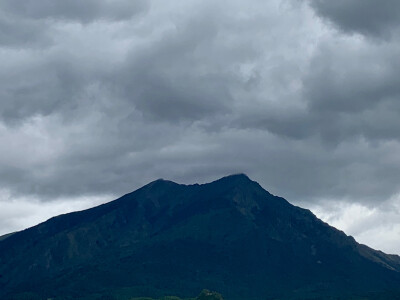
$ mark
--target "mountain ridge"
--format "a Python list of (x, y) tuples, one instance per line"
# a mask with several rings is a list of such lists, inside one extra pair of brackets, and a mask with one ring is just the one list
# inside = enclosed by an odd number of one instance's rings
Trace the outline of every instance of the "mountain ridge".
[[(150, 296), (155, 297), (171, 294), (182, 296), (195, 295), (205, 287), (222, 292), (226, 299), (258, 299), (272, 297), (306, 299), (310, 297), (349, 295), (367, 293), (389, 293), (392, 298), (400, 294), (400, 256), (388, 255), (357, 243), (354, 238), (320, 220), (310, 211), (293, 205), (283, 198), (272, 195), (244, 174), (235, 174), (204, 184), (182, 185), (161, 178), (115, 200), (90, 209), (54, 217), (38, 225), (14, 234), (0, 242), (0, 297), (7, 295), (14, 296), (21, 292), (41, 293), (47, 297), (53, 297), (59, 294), (76, 297), (84, 297), (107, 291), (118, 291), (124, 288), (129, 288), (133, 296)], [(43, 292), (36, 289), (38, 285), (42, 287)], [(82, 295), (76, 293), (77, 288)]]

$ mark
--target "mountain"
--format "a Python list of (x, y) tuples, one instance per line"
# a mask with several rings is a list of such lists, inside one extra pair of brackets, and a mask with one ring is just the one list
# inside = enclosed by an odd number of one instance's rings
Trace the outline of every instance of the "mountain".
[(0, 299), (101, 299), (108, 294), (113, 299), (127, 299), (136, 296), (160, 297), (166, 295), (176, 295), (183, 298), (195, 296), (204, 288), (219, 291), (226, 300), (295, 299), (400, 299), (400, 256), (388, 255), (359, 244), (351, 237), (321, 221), (308, 210), (294, 206), (284, 199), (271, 194), (244, 174), (228, 176), (207, 184), (183, 185), (164, 180), (158, 180), (118, 199), (91, 209), (58, 216), (31, 228), (13, 234), (0, 241)]

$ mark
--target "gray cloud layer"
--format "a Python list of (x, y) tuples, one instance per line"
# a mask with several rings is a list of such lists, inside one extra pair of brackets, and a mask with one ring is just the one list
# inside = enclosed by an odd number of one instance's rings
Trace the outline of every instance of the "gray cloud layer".
[(149, 4), (147, 0), (138, 0), (134, 1), (122, 0), (86, 0), (83, 5), (82, 1), (76, 0), (65, 1), (59, 0), (42, 0), (38, 1), (32, 0), (2, 0), (1, 7), (3, 12), (19, 17), (33, 19), (49, 19), (57, 21), (76, 21), (86, 23), (104, 19), (106, 20), (115, 21), (129, 19), (147, 9)]
[(345, 32), (356, 33), (360, 33), (368, 36), (388, 38), (392, 35), (393, 31), (397, 31), (400, 24), (400, 3), (395, 0), (389, 0), (377, 2), (373, 0), (365, 0), (361, 1), (357, 0), (339, 0), (335, 1), (323, 0), (310, 0), (311, 4), (318, 14), (330, 21)]
[[(400, 162), (398, 156), (400, 148), (400, 76), (397, 55), (399, 51), (398, 19), (393, 17), (399, 6), (395, 2), (385, 18), (386, 6), (368, 0), (362, 8), (354, 1), (317, 1), (292, 3), (288, 1), (205, 1), (89, 1), (83, 5), (78, 1), (6, 1), (0, 2), (0, 80), (0, 188), (13, 197), (30, 197), (44, 201), (60, 198), (66, 199), (86, 195), (119, 195), (130, 191), (151, 180), (161, 177), (188, 183), (208, 181), (230, 173), (245, 172), (272, 192), (303, 203), (323, 203), (325, 199), (356, 202), (373, 207), (399, 193)], [(370, 23), (363, 18), (375, 9), (379, 12)], [(376, 37), (385, 37), (384, 41), (376, 42)], [(335, 27), (320, 21), (329, 20)], [(347, 35), (355, 31), (362, 35)]]

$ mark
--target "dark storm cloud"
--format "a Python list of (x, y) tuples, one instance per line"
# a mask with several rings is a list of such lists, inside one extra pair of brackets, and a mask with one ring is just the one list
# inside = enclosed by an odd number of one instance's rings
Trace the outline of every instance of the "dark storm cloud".
[(43, 0), (39, 1), (31, 0), (4, 0), (0, 2), (0, 7), (4, 12), (17, 16), (36, 19), (70, 20), (85, 23), (92, 22), (98, 20), (123, 20), (128, 19), (144, 11), (148, 8), (148, 1), (144, 0), (137, 0), (133, 1), (123, 0), (86, 0), (82, 6), (82, 1), (76, 0), (67, 1), (57, 0)]
[(308, 103), (311, 115), (322, 117), (329, 122), (320, 129), (327, 139), (338, 138), (339, 140), (360, 135), (369, 140), (386, 140), (391, 139), (400, 140), (400, 135), (397, 129), (400, 124), (397, 117), (400, 112), (400, 77), (399, 66), (395, 58), (399, 47), (396, 43), (389, 45), (384, 44), (367, 46), (363, 44), (354, 46), (343, 41), (341, 49), (334, 49), (334, 45), (330, 44), (321, 46), (312, 60), (310, 70), (304, 81), (305, 87), (304, 96)]
[(34, 115), (49, 115), (55, 112), (62, 110), (66, 113), (72, 109), (76, 104), (79, 95), (86, 82), (85, 73), (76, 69), (75, 62), (70, 60), (66, 57), (60, 58), (55, 58), (60, 61), (52, 61), (53, 58), (48, 57), (46, 62), (43, 57), (38, 57), (36, 61), (30, 61), (25, 65), (19, 66), (19, 70), (14, 69), (9, 72), (1, 72), (0, 76), (2, 79), (0, 94), (2, 101), (2, 105), (0, 109), (0, 115), (5, 122), (18, 122)]
[[(217, 39), (216, 35), (218, 31), (214, 14), (208, 15), (207, 11), (201, 10), (189, 18), (184, 16), (163, 34), (153, 36), (150, 29), (148, 41), (131, 49), (121, 62), (116, 63), (112, 66), (108, 59), (114, 60), (114, 57), (100, 57), (87, 52), (80, 54), (69, 48), (64, 49), (55, 42), (57, 46), (36, 54), (25, 64), (18, 65), (19, 72), (13, 71), (11, 75), (3, 70), (2, 97), (3, 105), (0, 109), (0, 114), (5, 122), (14, 122), (36, 115), (49, 115), (53, 113), (60, 113), (65, 117), (83, 110), (87, 101), (87, 89), (94, 85), (100, 85), (107, 89), (108, 96), (113, 99), (114, 105), (121, 109), (141, 111), (148, 118), (173, 122), (181, 120), (194, 121), (218, 112), (223, 113), (229, 111), (229, 102), (231, 98), (229, 87), (236, 79), (224, 69), (223, 63), (218, 61), (220, 54), (209, 55), (206, 48)], [(134, 38), (147, 33), (135, 32), (135, 27), (132, 32), (123, 33), (124, 38)], [(102, 109), (102, 102), (98, 101), (94, 108)], [(163, 22), (154, 26), (163, 27)], [(91, 50), (98, 50), (95, 45)], [(66, 33), (60, 32), (60, 36)]]
[(104, 0), (101, 1), (93, 0), (86, 1), (84, 6), (81, 1), (50, 1), (44, 0), (40, 1), (20, 0), (13, 1), (9, 0), (0, 1), (0, 45), (4, 47), (25, 48), (41, 48), (52, 45), (55, 36), (62, 33), (58, 32), (55, 25), (65, 22), (78, 22), (84, 24), (97, 21), (108, 21), (108, 22), (128, 20), (136, 16), (144, 15), (148, 11), (150, 3), (146, 0), (133, 1), (121, 0), (114, 1)]
[[(280, 99), (282, 108), (263, 111), (260, 105), (246, 110), (241, 114), (237, 124), (241, 127), (265, 129), (278, 135), (285, 136), (289, 138), (298, 139), (317, 137), (323, 142), (333, 146), (352, 139), (363, 138), (371, 142), (393, 140), (400, 141), (400, 122), (398, 116), (400, 112), (400, 79), (399, 65), (396, 58), (399, 48), (398, 42), (371, 45), (364, 41), (341, 38), (335, 39), (321, 39), (301, 77), (301, 87), (296, 94), (285, 95)], [(285, 102), (293, 103), (286, 107)]]
[[(37, 195), (43, 199), (60, 195), (73, 195), (128, 191), (149, 180), (160, 177), (171, 178), (187, 177), (186, 182), (200, 179), (197, 174), (205, 172), (202, 166), (209, 166), (206, 178), (215, 178), (210, 169), (217, 170), (219, 175), (238, 171), (230, 165), (230, 159), (222, 163), (223, 154), (215, 151), (224, 151), (218, 141), (207, 141), (227, 125), (226, 120), (245, 99), (232, 95), (237, 92), (248, 94), (249, 80), (240, 73), (241, 64), (254, 64), (262, 55), (263, 45), (251, 42), (254, 36), (241, 36), (249, 30), (255, 29), (254, 38), (264, 38), (264, 33), (257, 28), (265, 15), (250, 17), (255, 12), (248, 8), (249, 17), (238, 23), (240, 17), (235, 14), (239, 4), (234, 4), (229, 10), (217, 5), (194, 3), (194, 7), (185, 8), (171, 20), (162, 11), (155, 11), (146, 24), (138, 24), (134, 21), (127, 24), (90, 24), (83, 28), (70, 25), (58, 28), (60, 34), (53, 38), (55, 45), (38, 53), (31, 49), (27, 57), (20, 53), (8, 53), (12, 59), (2, 70), (2, 101), (1, 112), (6, 142), (8, 126), (15, 129), (20, 136), (14, 133), (14, 140), (27, 138), (28, 147), (22, 148), (10, 142), (4, 151), (19, 157), (26, 151), (33, 153), (28, 157), (19, 158), (21, 165), (3, 163), (2, 187), (11, 189), (13, 193)], [(118, 47), (119, 41), (134, 41)], [(31, 136), (25, 132), (36, 131), (41, 134)], [(104, 29), (110, 30), (109, 34), (103, 35)], [(222, 167), (215, 164), (220, 159)]]
[(182, 120), (197, 120), (214, 114), (227, 112), (231, 97), (229, 87), (236, 79), (225, 71), (219, 72), (217, 64), (210, 65), (216, 56), (205, 57), (206, 47), (216, 39), (216, 35), (219, 29), (212, 17), (201, 15), (191, 20), (187, 20), (177, 28), (170, 29), (159, 39), (138, 49), (133, 49), (127, 58), (126, 64), (116, 78), (115, 85), (121, 90), (123, 99), (131, 103), (148, 117), (159, 120), (176, 122)]
[(392, 34), (394, 29), (400, 27), (400, 5), (399, 1), (393, 0), (379, 1), (379, 3), (373, 0), (339, 0), (335, 1), (325, 0), (309, 0), (312, 6), (320, 16), (324, 17), (345, 32), (356, 33), (360, 33), (368, 36), (389, 38), (388, 37)]

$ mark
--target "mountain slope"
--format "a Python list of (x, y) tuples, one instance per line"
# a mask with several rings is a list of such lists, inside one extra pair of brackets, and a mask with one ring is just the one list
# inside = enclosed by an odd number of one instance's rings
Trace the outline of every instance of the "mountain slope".
[(273, 196), (243, 174), (225, 177), (212, 183), (201, 185), (180, 185), (170, 181), (158, 180), (112, 202), (87, 210), (59, 216), (0, 241), (0, 297), (11, 297), (21, 292), (33, 292), (48, 298), (63, 295), (77, 298), (81, 296), (94, 297), (103, 293), (119, 294), (122, 290), (133, 296), (148, 296), (157, 297), (167, 294), (173, 294), (184, 297), (198, 294), (204, 287), (221, 292), (226, 299), (302, 299), (331, 296), (338, 299), (352, 295), (369, 295), (375, 299), (387, 297), (394, 299), (400, 294), (400, 260), (398, 256), (388, 255), (359, 244), (355, 240), (318, 219), (309, 211), (292, 205), (282, 198)]

